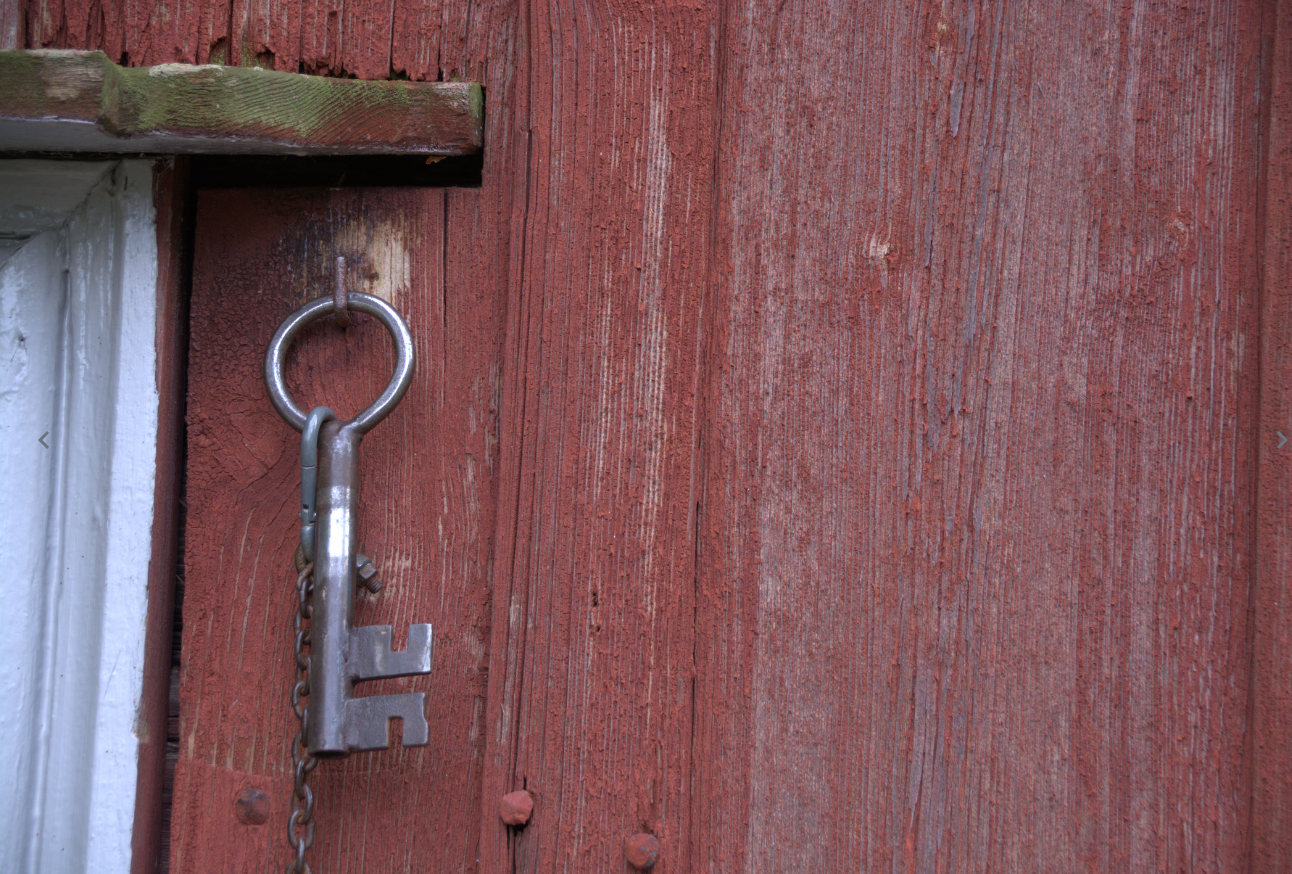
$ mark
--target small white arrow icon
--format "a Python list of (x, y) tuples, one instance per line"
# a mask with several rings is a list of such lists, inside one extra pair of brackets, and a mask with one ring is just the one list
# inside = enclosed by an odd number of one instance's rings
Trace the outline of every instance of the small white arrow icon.
[(47, 430), (38, 440), (44, 448), (49, 448), (49, 445), (46, 443), (44, 438), (49, 435)]
[(1287, 443), (1288, 439), (1282, 432), (1275, 432), (1280, 438), (1280, 442), (1277, 447), (1280, 449)]

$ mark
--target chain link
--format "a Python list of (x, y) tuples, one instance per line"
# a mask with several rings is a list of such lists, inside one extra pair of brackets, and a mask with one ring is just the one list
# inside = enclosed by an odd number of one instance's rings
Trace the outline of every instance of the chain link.
[(308, 623), (312, 620), (313, 563), (309, 562), (300, 569), (297, 581), (298, 607), (294, 615), (296, 679), (290, 698), (292, 709), (299, 721), (300, 727), (292, 743), (292, 760), (294, 772), (293, 807), (288, 823), (288, 840), (296, 855), (287, 868), (288, 874), (312, 874), (310, 866), (305, 860), (305, 853), (315, 840), (314, 797), (309, 784), (310, 775), (318, 763), (317, 759), (309, 755), (305, 740), (308, 729), (309, 708), (307, 700), (310, 694), (309, 681), (310, 656), (306, 651), (310, 643)]

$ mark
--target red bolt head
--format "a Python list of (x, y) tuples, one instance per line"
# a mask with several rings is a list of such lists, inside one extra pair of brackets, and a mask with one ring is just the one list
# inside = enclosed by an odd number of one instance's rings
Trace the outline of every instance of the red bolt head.
[(653, 867), (657, 863), (660, 846), (660, 842), (655, 836), (644, 833), (637, 833), (626, 839), (624, 847), (625, 855), (629, 864), (636, 868), (645, 870)]
[(533, 798), (527, 791), (519, 790), (507, 794), (502, 797), (499, 808), (500, 817), (506, 825), (519, 828), (525, 826), (531, 818), (534, 806)]

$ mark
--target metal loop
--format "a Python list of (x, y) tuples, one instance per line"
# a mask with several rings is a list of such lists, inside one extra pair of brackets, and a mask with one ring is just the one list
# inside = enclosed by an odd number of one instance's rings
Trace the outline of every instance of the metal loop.
[[(291, 706), (294, 713), (302, 722), (305, 718), (305, 712), (308, 705), (301, 702), (301, 697), (308, 697), (309, 693), (308, 686), (304, 681), (298, 681), (294, 687), (291, 696)], [(304, 668), (300, 670), (308, 670), (308, 668)]]
[[(389, 414), (407, 391), (415, 364), (415, 353), (410, 331), (398, 313), (384, 300), (365, 293), (353, 292), (348, 295), (348, 308), (373, 315), (384, 325), (394, 341), (396, 356), (394, 372), (387, 387), (372, 404), (345, 426), (354, 428), (361, 434), (367, 432)], [(276, 410), (295, 430), (302, 431), (308, 417), (290, 396), (285, 385), (283, 370), (286, 354), (296, 336), (305, 325), (334, 311), (336, 302), (331, 295), (311, 301), (289, 316), (279, 327), (270, 343), (265, 360), (266, 382), (270, 398)]]
[(306, 781), (308, 773), (304, 768), (305, 760), (303, 759), (297, 764), (294, 791), (295, 796), (305, 802), (300, 808), (305, 812), (301, 824), (306, 824), (313, 818), (313, 791)]
[(309, 803), (301, 806), (312, 816), (313, 802), (313, 795), (308, 783), (308, 778), (311, 772), (310, 764), (314, 759), (306, 755), (297, 760), (295, 767), (294, 784), (294, 793), (297, 798), (306, 799), (308, 793)]
[[(307, 821), (304, 816), (305, 810), (297, 808), (290, 813), (288, 829), (289, 830), (288, 841), (294, 847), (299, 847), (302, 843), (306, 849), (313, 844), (315, 836), (315, 824), (311, 819)], [(298, 834), (298, 828), (304, 828), (304, 835)]]

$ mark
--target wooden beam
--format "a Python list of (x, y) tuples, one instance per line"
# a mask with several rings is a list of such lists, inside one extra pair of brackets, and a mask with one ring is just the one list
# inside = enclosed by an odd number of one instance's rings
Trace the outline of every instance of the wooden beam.
[(98, 51), (0, 51), (0, 152), (42, 152), (347, 155), (413, 154), (460, 155), (478, 152), (482, 144), (483, 94), (479, 84), (466, 82), (425, 83), (336, 79), (242, 67), (170, 64), (146, 68), (122, 68)]

